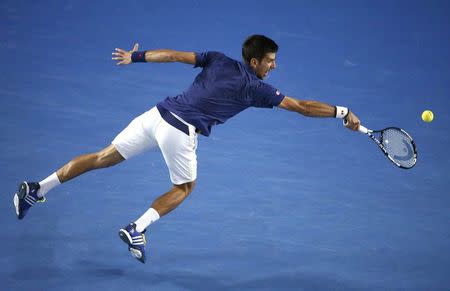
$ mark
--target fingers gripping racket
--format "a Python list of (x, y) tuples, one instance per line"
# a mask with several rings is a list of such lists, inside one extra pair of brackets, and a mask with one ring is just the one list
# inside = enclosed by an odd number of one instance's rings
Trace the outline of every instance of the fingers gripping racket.
[[(410, 169), (416, 164), (417, 158), (417, 152), (415, 143), (409, 134), (401, 128), (394, 127), (390, 127), (380, 130), (370, 130), (360, 124), (358, 131), (370, 137), (378, 146), (389, 160), (402, 169)], [(344, 119), (344, 126), (348, 121)]]

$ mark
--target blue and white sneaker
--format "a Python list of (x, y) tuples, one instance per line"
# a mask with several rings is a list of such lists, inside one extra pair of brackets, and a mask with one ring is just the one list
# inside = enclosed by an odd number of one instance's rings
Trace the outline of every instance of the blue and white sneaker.
[(33, 182), (25, 182), (20, 183), (17, 193), (15, 193), (13, 201), (14, 203), (16, 214), (19, 219), (23, 219), (30, 207), (34, 205), (37, 202), (44, 202), (46, 198), (42, 197), (37, 197), (37, 193), (40, 188), (39, 183)]
[(145, 251), (146, 240), (144, 232), (137, 232), (135, 223), (130, 223), (127, 227), (119, 230), (119, 235), (122, 240), (128, 245), (128, 249), (133, 257), (139, 260), (140, 262), (145, 263), (146, 260)]

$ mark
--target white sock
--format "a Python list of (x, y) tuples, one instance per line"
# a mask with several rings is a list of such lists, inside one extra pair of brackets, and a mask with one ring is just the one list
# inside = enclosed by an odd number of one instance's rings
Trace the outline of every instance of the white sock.
[(48, 192), (56, 186), (61, 184), (61, 183), (58, 178), (56, 172), (55, 172), (45, 179), (43, 181), (39, 182), (40, 188), (37, 193), (38, 197), (42, 197)]
[(140, 232), (144, 231), (150, 224), (156, 221), (160, 218), (160, 216), (157, 211), (153, 208), (150, 208), (138, 219), (135, 222), (137, 231)]

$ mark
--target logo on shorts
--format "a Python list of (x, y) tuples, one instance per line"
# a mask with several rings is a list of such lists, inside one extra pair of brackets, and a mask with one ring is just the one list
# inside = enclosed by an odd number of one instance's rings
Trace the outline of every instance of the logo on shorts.
[(276, 95), (280, 95), (281, 94), (279, 90), (276, 90), (275, 94), (276, 92)]

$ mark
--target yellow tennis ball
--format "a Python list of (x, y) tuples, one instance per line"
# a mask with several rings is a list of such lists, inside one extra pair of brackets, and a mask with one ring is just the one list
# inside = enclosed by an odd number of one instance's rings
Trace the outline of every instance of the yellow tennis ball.
[(425, 110), (422, 114), (422, 120), (425, 122), (431, 122), (433, 120), (434, 116), (433, 112), (430, 110)]

